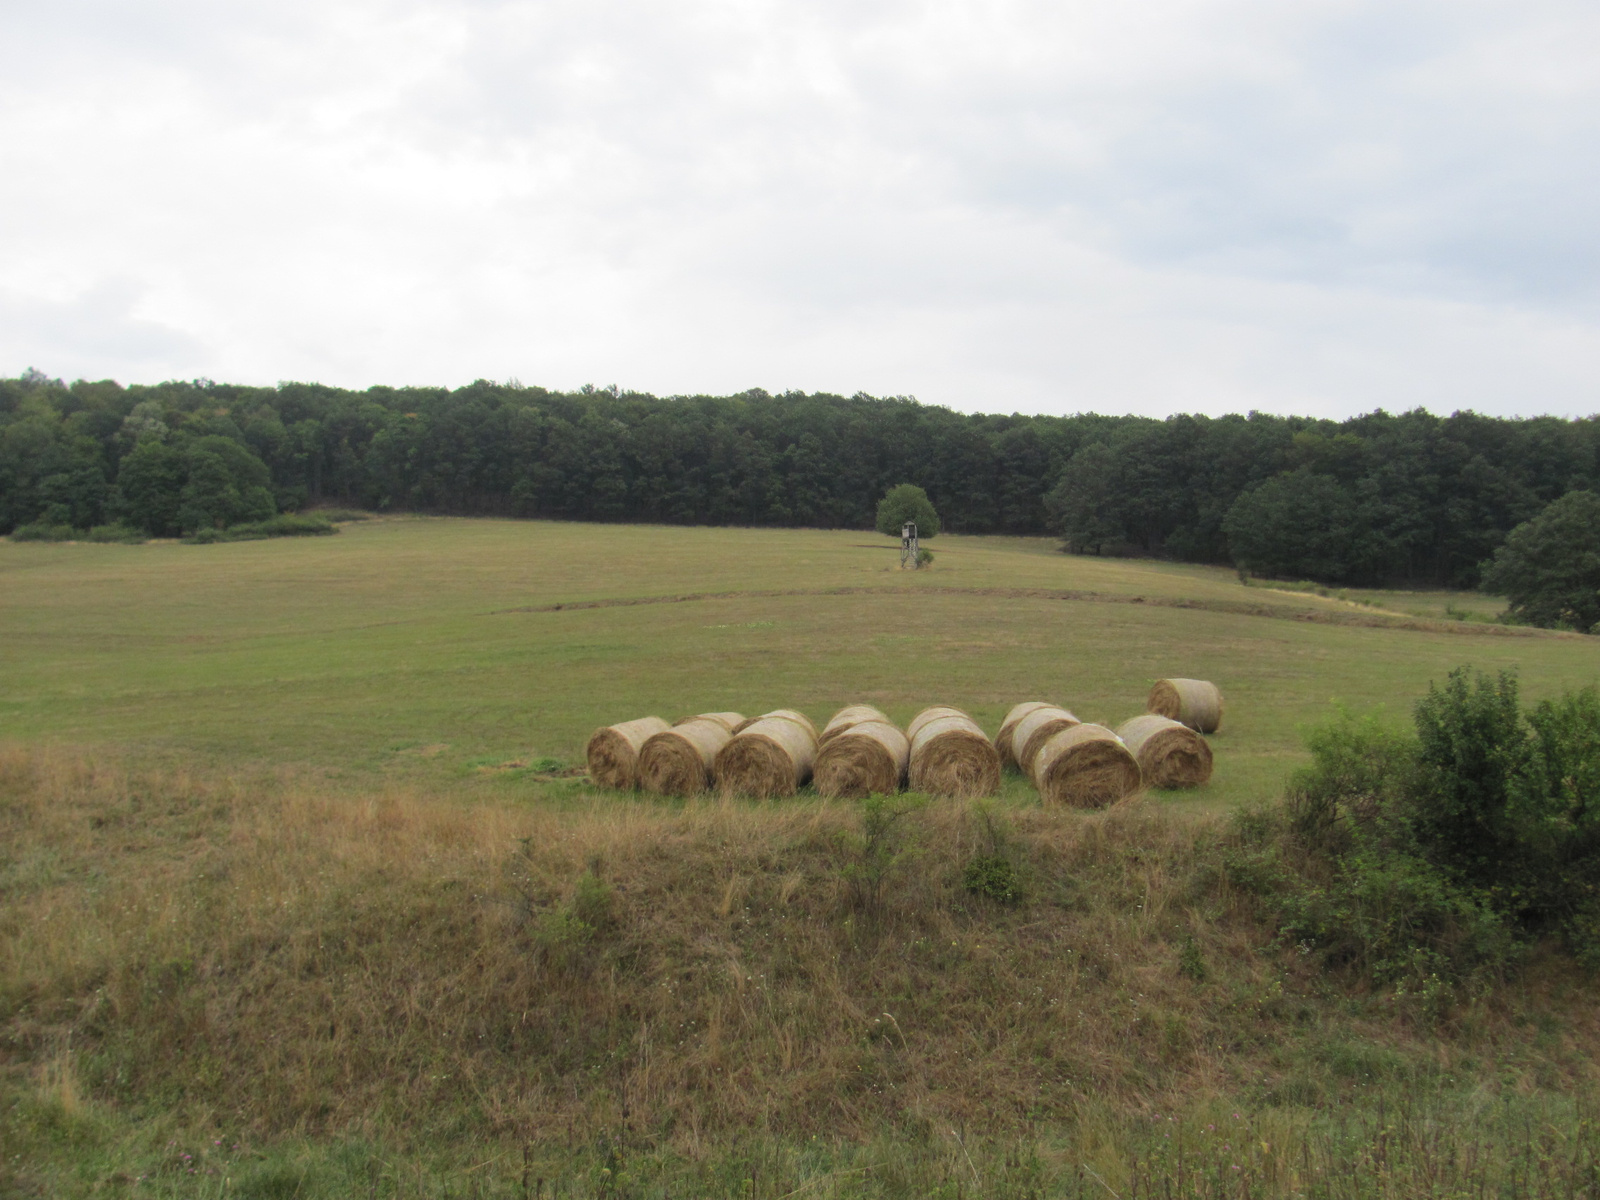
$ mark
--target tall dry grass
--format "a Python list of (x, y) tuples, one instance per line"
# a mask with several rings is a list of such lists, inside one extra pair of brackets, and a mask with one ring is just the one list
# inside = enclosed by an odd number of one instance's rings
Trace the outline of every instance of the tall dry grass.
[[(1151, 804), (1092, 814), (1023, 808), (981, 822), (967, 803), (931, 803), (868, 835), (857, 804), (694, 802), (679, 810), (605, 800), (582, 812), (515, 804), (469, 807), (401, 790), (350, 795), (289, 774), (245, 779), (142, 775), (68, 753), (1, 750), (0, 1026), (13, 1063), (72, 1063), (74, 1093), (96, 1102), (193, 1112), (261, 1133), (373, 1130), (418, 1142), (462, 1133), (548, 1141), (606, 1130), (694, 1155), (734, 1134), (947, 1137), (952, 1130), (1023, 1131), (1042, 1121), (1093, 1130), (1141, 1112), (1178, 1110), (1245, 1093), (1315, 1103), (1360, 1082), (1319, 1060), (1329, 1045), (1383, 1039), (1397, 1071), (1470, 1073), (1496, 1043), (1516, 1049), (1496, 1071), (1498, 1086), (1588, 1085), (1600, 1036), (1592, 1015), (1572, 1017), (1564, 1052), (1535, 1056), (1510, 1007), (1478, 1012), (1470, 1045), (1336, 993), (1290, 950), (1263, 947), (1263, 928), (1214, 874), (1223, 825), (1166, 818)], [(964, 890), (964, 867), (998, 847), (1022, 877), (1025, 901), (1006, 907)]]

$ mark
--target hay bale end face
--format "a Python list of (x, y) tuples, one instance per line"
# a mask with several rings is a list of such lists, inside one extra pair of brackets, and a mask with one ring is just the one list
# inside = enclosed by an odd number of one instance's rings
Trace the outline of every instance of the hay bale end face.
[(1201, 735), (1180, 722), (1155, 714), (1145, 714), (1123, 723), (1116, 731), (1137, 759), (1146, 782), (1152, 786), (1163, 788), (1193, 787), (1206, 783), (1212, 775), (1213, 759), (1211, 750)]
[(1017, 704), (1010, 709), (1003, 721), (995, 740), (995, 745), (1004, 766), (1017, 765), (1013, 743), (1013, 735), (1017, 724), (1030, 713), (1042, 708), (1057, 707), (1049, 702), (1041, 701), (1030, 701)]
[(1031, 711), (1020, 720), (1013, 731), (1012, 742), (1014, 758), (1023, 773), (1031, 775), (1034, 760), (1039, 750), (1049, 738), (1056, 733), (1082, 723), (1075, 715), (1066, 709), (1055, 706), (1048, 706)]
[(703, 718), (685, 720), (648, 738), (639, 753), (638, 770), (640, 785), (645, 791), (660, 795), (687, 796), (699, 794), (710, 786), (715, 756), (732, 737), (728, 724), (711, 718), (721, 714), (709, 714)]
[(1147, 699), (1147, 711), (1179, 722), (1199, 732), (1209, 734), (1217, 731), (1220, 727), (1223, 715), (1223, 697), (1216, 685), (1208, 681), (1182, 678), (1159, 679), (1152, 688)]
[(1095, 724), (1080, 724), (1054, 733), (1040, 749), (1034, 760), (1033, 779), (1043, 801), (1081, 808), (1100, 808), (1117, 802), (1138, 792), (1142, 784), (1141, 770), (1134, 755), (1111, 730)]
[(885, 724), (892, 724), (884, 713), (871, 705), (849, 705), (839, 710), (828, 722), (819, 736), (819, 746), (825, 746), (829, 741), (856, 725), (866, 722), (877, 722)]
[(695, 721), (710, 720), (722, 725), (731, 733), (747, 721), (743, 714), (735, 712), (705, 712), (681, 718), (673, 724), (679, 726)]
[(746, 725), (727, 742), (716, 755), (713, 764), (713, 777), (718, 790), (725, 795), (765, 798), (791, 796), (810, 778), (817, 750), (816, 739), (809, 722), (803, 724), (784, 716), (770, 714)]
[(591, 735), (586, 747), (586, 756), (590, 779), (596, 784), (621, 790), (632, 790), (638, 787), (638, 755), (647, 739), (670, 728), (662, 718), (651, 716), (600, 728)]
[(861, 721), (836, 734), (818, 749), (814, 767), (814, 782), (818, 794), (828, 798), (863, 798), (870, 795), (890, 795), (900, 790), (907, 772), (910, 750), (909, 740), (898, 728), (886, 721)]
[(941, 706), (925, 710), (913, 719), (908, 774), (910, 787), (934, 795), (962, 798), (974, 798), (993, 795), (998, 790), (1000, 781), (1000, 759), (994, 745), (972, 718), (960, 710)]

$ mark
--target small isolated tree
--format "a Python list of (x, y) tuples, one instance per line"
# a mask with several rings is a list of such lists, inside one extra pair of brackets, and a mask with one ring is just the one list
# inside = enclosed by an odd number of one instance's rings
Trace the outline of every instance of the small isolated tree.
[(1562, 626), (1583, 631), (1600, 632), (1600, 495), (1589, 491), (1571, 491), (1546, 507), (1539, 515), (1513, 529), (1485, 569), (1481, 590), (1508, 598), (1511, 615), (1544, 628)]
[(876, 529), (887, 536), (898, 537), (905, 522), (913, 521), (917, 524), (919, 537), (924, 539), (936, 536), (940, 529), (939, 517), (923, 489), (912, 484), (900, 484), (890, 489), (879, 503), (877, 510)]

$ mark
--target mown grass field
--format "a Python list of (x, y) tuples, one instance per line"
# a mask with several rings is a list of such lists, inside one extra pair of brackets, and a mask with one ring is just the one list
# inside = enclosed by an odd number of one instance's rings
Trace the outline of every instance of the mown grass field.
[[(1009, 705), (1026, 698), (1055, 699), (1085, 719), (1114, 724), (1138, 713), (1153, 678), (1181, 674), (1217, 680), (1229, 701), (1214, 783), (1193, 802), (1220, 806), (1273, 796), (1300, 752), (1299, 727), (1324, 717), (1331, 702), (1385, 706), (1403, 721), (1414, 698), (1458, 663), (1518, 671), (1530, 700), (1594, 680), (1600, 672), (1600, 642), (1449, 622), (1444, 607), (1483, 608), (1483, 598), (1381, 594), (1382, 609), (1242, 584), (1228, 570), (1063, 556), (1049, 539), (939, 538), (933, 570), (900, 573), (895, 542), (856, 532), (772, 531), (403, 518), (347, 524), (338, 537), (201, 546), (0, 545), (0, 725), (11, 738), (78, 745), (215, 768), (293, 764), (347, 776), (469, 781), (485, 765), (550, 758), (575, 763), (592, 728), (639, 715), (800, 707), (820, 723), (845, 702), (871, 701), (902, 722), (931, 702), (966, 707), (992, 734)], [(1331, 622), (1382, 620), (1381, 612), (1440, 617), (1397, 629)], [(706, 599), (567, 608), (592, 602), (661, 601), (689, 595)]]
[[(348, 524), (337, 537), (199, 546), (0, 545), (0, 1196), (228, 1197), (919, 1197), (1600, 1195), (1600, 1012), (1593, 977), (1537, 947), (1512, 977), (1441, 1002), (1367, 985), (1274, 938), (1229, 871), (1233, 810), (1273, 799), (1302, 753), (1299, 730), (1338, 702), (1407, 719), (1413, 700), (1458, 663), (1518, 671), (1527, 701), (1596, 681), (1600, 642), (1450, 619), (1494, 602), (1450, 594), (1325, 597), (1245, 585), (1223, 570), (1065, 557), (1047, 540), (938, 538), (934, 570), (901, 574), (894, 544), (863, 533), (687, 529), (397, 518)], [(1012, 702), (1045, 697), (1109, 723), (1139, 712), (1151, 679), (1175, 673), (1216, 679), (1229, 698), (1212, 785), (1092, 814), (1045, 809), (1018, 777), (995, 805), (909, 802), (881, 828), (857, 802), (660, 802), (602, 791), (563, 773), (595, 725), (645, 714), (797, 706), (821, 722), (840, 704), (867, 699), (902, 721), (929, 702), (964, 706), (992, 732)], [(1015, 864), (1024, 895), (1011, 905), (969, 891), (963, 871), (991, 851)]]

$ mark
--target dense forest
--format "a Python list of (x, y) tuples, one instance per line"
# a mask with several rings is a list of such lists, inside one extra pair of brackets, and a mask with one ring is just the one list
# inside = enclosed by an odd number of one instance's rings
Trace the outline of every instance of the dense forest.
[(872, 528), (878, 498), (902, 481), (923, 486), (950, 532), (1058, 534), (1078, 553), (1135, 552), (1195, 561), (1234, 563), (1254, 573), (1331, 582), (1471, 585), (1506, 533), (1572, 489), (1600, 489), (1600, 418), (1505, 420), (1474, 415), (1376, 412), (1342, 422), (1263, 415), (1167, 418), (961, 414), (906, 398), (763, 392), (670, 398), (590, 388), (571, 393), (482, 381), (458, 389), (374, 387), (361, 392), (299, 382), (264, 388), (195, 381), (124, 387), (112, 381), (63, 383), (34, 371), (0, 382), (0, 534), (33, 525), (82, 530), (118, 523), (160, 536), (254, 520), (319, 504), (456, 514), (492, 514), (606, 521)]

